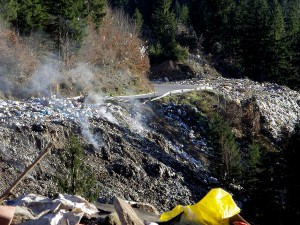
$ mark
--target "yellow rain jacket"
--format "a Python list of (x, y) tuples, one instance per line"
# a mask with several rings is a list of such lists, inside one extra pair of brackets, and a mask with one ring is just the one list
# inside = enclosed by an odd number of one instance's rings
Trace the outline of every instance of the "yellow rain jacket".
[(165, 222), (170, 220), (178, 215), (182, 213), (179, 224), (182, 225), (229, 225), (229, 218), (239, 213), (240, 209), (233, 200), (231, 195), (222, 189), (220, 188), (215, 188), (210, 191), (206, 196), (197, 203), (193, 205), (184, 206), (180, 205), (176, 206), (173, 210), (163, 213), (160, 217), (160, 222)]

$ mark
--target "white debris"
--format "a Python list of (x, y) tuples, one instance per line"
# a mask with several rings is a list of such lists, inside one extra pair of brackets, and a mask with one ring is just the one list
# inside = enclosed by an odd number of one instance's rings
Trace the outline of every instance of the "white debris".
[(292, 90), (287, 87), (271, 83), (266, 82), (262, 84), (248, 79), (228, 79), (220, 77), (216, 77), (212, 78), (206, 78), (199, 80), (188, 80), (175, 83), (184, 85), (189, 84), (203, 86), (211, 86), (213, 91), (222, 95), (226, 98), (234, 101), (240, 103), (255, 96), (255, 100), (259, 108), (260, 113), (265, 119), (264, 127), (270, 132), (275, 139), (279, 139), (283, 130), (290, 132), (292, 132), (296, 123), (300, 120), (300, 93)]
[(79, 196), (67, 195), (59, 194), (58, 198), (53, 200), (46, 197), (33, 194), (29, 194), (21, 197), (11, 201), (7, 201), (6, 204), (12, 206), (17, 206), (29, 209), (35, 216), (36, 214), (36, 219), (25, 222), (24, 224), (29, 225), (41, 225), (39, 224), (48, 225), (59, 225), (78, 224), (84, 214), (88, 215), (92, 215), (98, 213), (98, 209), (83, 198)]

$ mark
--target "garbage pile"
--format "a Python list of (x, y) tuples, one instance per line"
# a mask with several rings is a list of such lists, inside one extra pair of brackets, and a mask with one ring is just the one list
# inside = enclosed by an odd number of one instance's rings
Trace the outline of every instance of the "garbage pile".
[(133, 132), (140, 132), (144, 129), (135, 115), (128, 115), (128, 112), (119, 104), (114, 104), (114, 102), (108, 102), (108, 98), (96, 96), (88, 96), (92, 99), (87, 100), (83, 97), (65, 98), (65, 99), (52, 96), (53, 97), (31, 98), (23, 101), (11, 100), (0, 100), (0, 125), (7, 125), (14, 127), (25, 127), (35, 123), (41, 123), (41, 121), (45, 122), (58, 123), (69, 122), (77, 124), (87, 125), (89, 119), (97, 120), (102, 119), (114, 124), (128, 126)]
[(250, 224), (239, 215), (240, 209), (235, 203), (230, 194), (220, 188), (215, 188), (208, 192), (206, 196), (197, 203), (193, 205), (182, 206), (178, 205), (170, 211), (164, 212), (160, 215), (154, 206), (145, 203), (131, 202), (115, 197), (112, 205), (96, 203), (92, 204), (79, 196), (60, 194), (54, 199), (32, 194), (26, 195), (13, 200), (6, 201), (4, 206), (0, 206), (0, 219), (1, 225), (89, 225), (103, 224), (110, 225), (157, 225), (161, 223), (171, 225), (183, 225), (187, 224), (204, 225), (227, 225), (231, 224), (238, 225), (248, 225)]
[(152, 205), (143, 203), (129, 202), (119, 198), (115, 198), (113, 205), (96, 203), (92, 204), (79, 196), (60, 194), (55, 199), (33, 194), (29, 194), (27, 195), (21, 196), (13, 200), (6, 201), (4, 206), (0, 206), (0, 221), (1, 225), (57, 225), (102, 224), (126, 224), (137, 225), (144, 224), (144, 221), (159, 221), (159, 216), (157, 210)]
[(263, 126), (270, 132), (273, 138), (280, 139), (282, 131), (292, 132), (294, 130), (294, 126), (300, 119), (300, 93), (292, 90), (290, 88), (267, 82), (263, 83), (252, 81), (248, 79), (229, 79), (221, 77), (203, 77), (203, 79), (180, 81), (174, 83), (207, 86), (212, 87), (212, 90), (222, 95), (226, 98), (234, 101), (240, 104), (244, 101), (254, 98), (261, 115), (264, 120)]
[[(59, 145), (33, 170), (15, 190), (13, 194), (20, 195), (30, 193), (36, 193), (47, 196), (51, 190), (58, 191), (57, 186), (53, 178), (60, 165), (59, 153), (68, 140), (69, 134), (74, 133), (79, 134), (84, 142), (84, 149), (87, 157), (87, 161), (97, 176), (97, 185), (101, 202), (112, 203), (112, 198), (116, 195), (129, 200), (139, 201), (143, 200), (156, 205), (160, 209), (176, 204), (179, 200), (185, 204), (190, 204), (194, 193), (205, 192), (208, 185), (206, 177), (208, 172), (198, 173), (203, 170), (200, 160), (195, 161), (194, 156), (190, 156), (184, 147), (190, 140), (184, 138), (178, 140), (166, 135), (155, 128), (165, 127), (163, 118), (156, 120), (158, 113), (145, 105), (129, 104), (116, 102), (112, 99), (95, 101), (79, 98), (59, 99), (54, 96), (50, 98), (32, 98), (21, 101), (11, 100), (0, 100), (0, 111), (1, 115), (0, 124), (1, 141), (0, 152), (0, 192), (4, 192), (11, 184), (11, 180), (15, 179), (40, 153), (47, 143), (51, 142)], [(197, 188), (185, 181), (192, 179), (197, 183)], [(166, 132), (171, 133), (178, 130), (170, 126)], [(206, 186), (201, 186), (204, 181)], [(99, 145), (94, 146), (94, 142)], [(193, 145), (193, 149), (198, 148)]]
[(4, 122), (12, 120), (16, 123), (20, 123), (20, 125), (24, 125), (21, 123), (31, 123), (35, 121), (39, 121), (43, 118), (43, 121), (58, 121), (67, 120), (77, 122), (81, 117), (85, 116), (89, 118), (91, 117), (100, 118), (105, 118), (115, 123), (116, 122), (111, 115), (110, 112), (118, 112), (119, 110), (112, 107), (117, 107), (117, 105), (109, 104), (103, 104), (103, 102), (98, 104), (94, 104), (93, 107), (89, 105), (82, 102), (82, 98), (78, 97), (66, 99), (58, 98), (54, 96), (50, 98), (31, 98), (27, 100), (22, 101), (10, 100), (0, 100), (0, 121)]

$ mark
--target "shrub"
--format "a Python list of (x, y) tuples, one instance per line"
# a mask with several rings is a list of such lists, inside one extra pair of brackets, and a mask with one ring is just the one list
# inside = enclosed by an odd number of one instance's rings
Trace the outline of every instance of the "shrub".
[(97, 68), (96, 78), (100, 79), (103, 87), (113, 89), (113, 90), (120, 89), (120, 92), (125, 92), (129, 89), (133, 89), (133, 92), (148, 91), (150, 87), (147, 76), (150, 67), (145, 44), (139, 37), (138, 27), (131, 23), (129, 18), (121, 11), (114, 11), (108, 9), (107, 13), (103, 20), (101, 27), (97, 30), (93, 29), (92, 26), (88, 26), (88, 34), (83, 41), (82, 47), (76, 56), (74, 54), (74, 62), (85, 62)]
[(14, 84), (22, 84), (29, 80), (31, 75), (34, 71), (38, 62), (38, 60), (35, 52), (31, 49), (23, 42), (21, 38), (16, 35), (16, 33), (9, 29), (5, 28), (0, 30), (0, 76), (2, 81), (4, 80), (9, 81)]

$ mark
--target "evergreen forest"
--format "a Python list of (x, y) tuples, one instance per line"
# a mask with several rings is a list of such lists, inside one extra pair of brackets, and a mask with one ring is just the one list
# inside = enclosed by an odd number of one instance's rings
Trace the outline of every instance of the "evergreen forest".
[(70, 40), (76, 40), (76, 46), (80, 46), (82, 40), (86, 33), (86, 24), (92, 24), (95, 29), (101, 27), (101, 21), (105, 14), (107, 4), (116, 9), (121, 9), (128, 15), (140, 30), (140, 35), (148, 44), (148, 51), (152, 65), (169, 59), (181, 61), (187, 58), (188, 53), (204, 54), (211, 59), (215, 68), (225, 76), (232, 77), (247, 77), (261, 82), (269, 81), (288, 86), (294, 89), (300, 89), (299, 61), (300, 37), (299, 0), (172, 0), (151, 0), (147, 1), (141, 0), (92, 0), (87, 1), (79, 0), (66, 1), (62, 0), (57, 1), (27, 0), (1, 0), (1, 17), (6, 21), (21, 35), (29, 35), (33, 32), (41, 30), (56, 42), (54, 47), (62, 57), (66, 57), (66, 43)]
[[(32, 73), (34, 65), (42, 52), (27, 54), (27, 48), (23, 47), (23, 42), (18, 41), (20, 37), (28, 41), (30, 37), (42, 35), (42, 41), (30, 44), (42, 46), (45, 50), (55, 53), (67, 69), (62, 72), (69, 74), (76, 61), (86, 62), (95, 66), (94, 72), (98, 74), (96, 85), (104, 92), (110, 94), (120, 94), (130, 83), (130, 90), (134, 87), (150, 87), (147, 76), (150, 67), (168, 60), (184, 62), (190, 54), (205, 58), (219, 73), (228, 78), (247, 78), (261, 82), (273, 82), (290, 87), (295, 90), (300, 91), (300, 0), (55, 0), (0, 0), (0, 64), (4, 65), (0, 71), (1, 87), (16, 89), (17, 85), (26, 79), (25, 75)], [(300, 185), (299, 168), (300, 124), (279, 146), (285, 151), (265, 151), (265, 147), (254, 141), (249, 145), (249, 155), (247, 164), (233, 165), (228, 161), (241, 161), (241, 155), (238, 151), (239, 145), (235, 143), (229, 123), (216, 115), (212, 120), (210, 131), (212, 140), (221, 140), (214, 143), (216, 149), (224, 149), (227, 159), (215, 165), (215, 174), (237, 178), (242, 172), (247, 179), (242, 185), (249, 190), (249, 201), (244, 203), (244, 211), (247, 218), (260, 224), (300, 224)], [(18, 73), (21, 75), (8, 82), (4, 74), (11, 76)], [(83, 93), (87, 78), (83, 77), (84, 82), (78, 82)], [(18, 46), (17, 52), (10, 51), (10, 46)], [(15, 33), (1, 32), (7, 28)], [(119, 21), (125, 21), (135, 25), (131, 26)], [(219, 159), (223, 152), (215, 152)], [(137, 93), (150, 91), (137, 89)], [(119, 14), (111, 13), (118, 10)], [(103, 19), (109, 14), (108, 20)], [(16, 68), (21, 65), (20, 71)], [(105, 85), (100, 87), (105, 80)], [(68, 188), (68, 184), (62, 184)], [(141, 45), (146, 54), (142, 51)]]
[(188, 53), (203, 53), (210, 57), (215, 67), (223, 75), (229, 77), (245, 77), (262, 82), (269, 81), (288, 86), (295, 89), (300, 89), (299, 75), (300, 31), (299, 0), (200, 0), (165, 0), (161, 1), (155, 0), (144, 1), (132, 0), (112, 0), (110, 5), (124, 9), (140, 25), (144, 38), (150, 42), (149, 51), (152, 63), (156, 63), (166, 59), (183, 60)]

